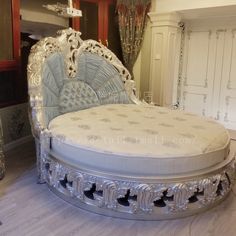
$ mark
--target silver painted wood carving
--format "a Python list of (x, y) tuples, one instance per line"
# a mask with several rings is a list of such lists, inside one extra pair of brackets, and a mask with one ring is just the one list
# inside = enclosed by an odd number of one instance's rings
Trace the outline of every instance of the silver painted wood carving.
[(35, 137), (39, 137), (41, 130), (47, 129), (47, 124), (45, 120), (43, 109), (43, 102), (42, 79), (43, 65), (47, 58), (56, 52), (61, 53), (64, 55), (66, 67), (66, 72), (68, 77), (73, 79), (76, 74), (77, 70), (77, 59), (81, 53), (86, 52), (91, 52), (98, 55), (102, 57), (114, 66), (121, 76), (124, 83), (125, 88), (131, 100), (135, 103), (141, 103), (134, 94), (135, 89), (133, 80), (131, 80), (131, 76), (127, 69), (126, 69), (115, 55), (103, 45), (94, 40), (87, 40), (83, 41), (80, 37), (81, 33), (70, 28), (58, 32), (58, 37), (56, 38), (48, 37), (39, 41), (37, 44), (32, 47), (31, 52), (29, 57), (29, 61), (27, 69), (28, 77), (28, 91), (30, 96), (31, 118), (32, 130)]
[[(68, 78), (72, 80), (78, 72), (77, 59), (82, 52), (91, 52), (101, 57), (113, 65), (120, 75), (126, 92), (133, 103), (138, 104), (142, 103), (134, 96), (134, 84), (128, 71), (121, 63), (114, 54), (101, 44), (93, 40), (89, 40), (83, 41), (80, 37), (80, 33), (70, 29), (60, 31), (58, 38), (46, 38), (42, 40), (33, 47), (29, 58), (28, 71), (28, 80), (31, 110), (30, 113), (31, 117), (32, 131), (35, 137), (36, 145), (37, 163), (39, 182), (48, 184), (49, 188), (59, 196), (69, 202), (85, 209), (98, 213), (116, 217), (147, 220), (167, 219), (188, 216), (206, 210), (222, 201), (230, 191), (235, 181), (235, 158), (233, 154), (226, 157), (224, 162), (218, 164), (211, 168), (195, 173), (190, 173), (179, 176), (144, 176), (146, 177), (132, 175), (128, 176), (121, 175), (117, 176), (97, 170), (84, 169), (83, 166), (77, 167), (69, 165), (65, 162), (59, 160), (51, 149), (52, 136), (50, 132), (47, 128), (47, 123), (44, 111), (45, 106), (44, 95), (42, 89), (42, 78), (43, 66), (48, 57), (57, 52), (64, 55), (65, 72)], [(63, 156), (60, 156), (60, 160), (63, 160)]]
[(235, 182), (236, 176), (236, 166), (234, 154), (231, 154), (224, 163), (221, 163), (213, 169), (204, 173), (181, 177), (170, 176), (166, 179), (163, 177), (150, 178), (130, 176), (111, 176), (106, 173), (80, 169), (68, 165), (56, 159), (50, 151), (50, 132), (42, 133), (43, 141), (41, 147), (39, 170), (41, 174), (41, 182), (46, 182), (52, 191), (67, 201), (82, 208), (101, 214), (130, 219), (155, 220), (176, 218), (191, 215), (208, 209), (214, 206), (221, 201), (227, 196)]
[(144, 179), (130, 180), (128, 178), (124, 180), (117, 177), (109, 178), (105, 176), (91, 174), (68, 166), (64, 163), (60, 162), (53, 158), (51, 158), (44, 162), (47, 170), (45, 178), (49, 186), (58, 194), (63, 194), (66, 200), (80, 206), (81, 204), (94, 206), (93, 211), (103, 214), (108, 214), (107, 211), (111, 210), (112, 215), (125, 218), (136, 219), (153, 219), (167, 219), (190, 215), (196, 212), (208, 209), (213, 206), (218, 202), (226, 197), (235, 181), (235, 163), (233, 159), (228, 163), (217, 173), (210, 173), (209, 176), (196, 176), (194, 178), (185, 178), (175, 183), (176, 180), (163, 181), (160, 179), (150, 179), (146, 184)]

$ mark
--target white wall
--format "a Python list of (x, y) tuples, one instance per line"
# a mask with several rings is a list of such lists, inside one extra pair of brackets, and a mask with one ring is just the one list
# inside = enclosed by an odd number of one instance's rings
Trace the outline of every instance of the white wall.
[[(143, 97), (144, 92), (148, 92), (150, 90), (149, 85), (150, 64), (150, 60), (151, 60), (150, 56), (151, 50), (151, 25), (149, 17), (148, 20), (144, 35), (144, 38), (141, 50), (133, 69), (134, 77), (137, 91), (140, 98), (142, 99)], [(152, 0), (152, 6), (150, 11), (152, 11), (155, 9), (156, 1), (157, 0)]]
[(136, 62), (134, 66), (133, 71), (137, 93), (140, 99), (143, 99), (144, 92), (148, 92), (150, 88), (149, 87), (149, 81), (150, 67), (150, 63), (151, 57), (150, 59), (151, 48), (150, 43), (151, 45), (151, 32), (150, 21), (148, 18), (147, 26), (145, 30), (144, 38), (141, 51), (140, 52)]
[(178, 11), (192, 9), (205, 8), (216, 7), (220, 7), (234, 5), (236, 4), (236, 0), (153, 0), (153, 1), (155, 5), (155, 11), (159, 13), (175, 11)]
[(140, 97), (140, 92), (141, 76), (141, 57), (142, 57), (141, 53), (142, 55), (141, 50), (140, 52), (133, 68), (133, 73), (135, 80), (136, 94), (137, 92), (136, 96), (139, 97)]
[(150, 90), (149, 83), (150, 70), (150, 66), (151, 56), (150, 58), (151, 52), (151, 23), (149, 19), (147, 25), (146, 31), (145, 29), (144, 39), (141, 52), (142, 53), (141, 62), (141, 66), (140, 85), (140, 92), (141, 98), (143, 98), (144, 92), (148, 92)]

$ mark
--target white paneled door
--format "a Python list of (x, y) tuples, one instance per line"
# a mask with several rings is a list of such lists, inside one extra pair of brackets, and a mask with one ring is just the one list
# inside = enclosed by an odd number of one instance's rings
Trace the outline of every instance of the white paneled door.
[(187, 111), (214, 118), (223, 124), (228, 128), (236, 130), (236, 27), (223, 27), (211, 26), (211, 27), (190, 25), (186, 31), (184, 45), (184, 49), (183, 68), (181, 78), (181, 85), (180, 107)]

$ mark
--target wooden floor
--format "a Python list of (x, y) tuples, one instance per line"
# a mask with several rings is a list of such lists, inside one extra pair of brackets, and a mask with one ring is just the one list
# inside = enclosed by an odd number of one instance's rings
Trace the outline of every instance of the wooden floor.
[[(236, 235), (236, 185), (226, 201), (208, 212), (194, 216), (178, 220), (150, 222), (125, 220), (111, 218), (90, 213), (70, 205), (59, 198), (49, 191), (46, 185), (42, 185), (36, 184), (35, 156), (33, 144), (28, 144), (7, 152), (7, 173), (5, 178), (0, 183), (0, 236), (155, 236), (232, 236)], [(233, 147), (236, 151), (236, 142), (233, 142)]]

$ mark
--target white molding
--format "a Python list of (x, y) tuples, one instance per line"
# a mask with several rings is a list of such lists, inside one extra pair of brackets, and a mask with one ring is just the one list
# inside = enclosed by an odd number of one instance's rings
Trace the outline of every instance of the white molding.
[(4, 151), (8, 151), (12, 149), (14, 149), (14, 148), (26, 143), (31, 142), (34, 140), (32, 135), (27, 135), (29, 136), (26, 136), (16, 140), (6, 144), (5, 143), (3, 147)]
[[(227, 128), (236, 130), (236, 122), (235, 109), (236, 99), (235, 95), (236, 87), (234, 80), (236, 73), (235, 66), (236, 42), (234, 37), (236, 33), (236, 27), (227, 23), (230, 18), (221, 22), (220, 19), (216, 19), (215, 23), (201, 20), (197, 21), (191, 21), (191, 24), (188, 24), (185, 31), (185, 40), (183, 72), (181, 78), (182, 85), (181, 90), (180, 107), (189, 112), (195, 112), (201, 115), (201, 110), (205, 112), (205, 115), (215, 119)], [(206, 55), (203, 51), (197, 58), (196, 54), (190, 55), (188, 44), (189, 44), (188, 35), (189, 31), (191, 36), (193, 34), (191, 33), (208, 32), (210, 37), (208, 50), (209, 50), (208, 60), (205, 60)], [(189, 56), (191, 61), (203, 61), (199, 64), (204, 64), (207, 69), (207, 86), (203, 86), (204, 83), (203, 78), (203, 65), (197, 69), (195, 65), (195, 70), (191, 69), (188, 72), (189, 66)], [(198, 100), (188, 97), (184, 98), (184, 92), (193, 93), (202, 93), (207, 94), (206, 103), (200, 104)], [(206, 34), (204, 37), (198, 37), (192, 45), (195, 51), (200, 50), (203, 42), (207, 42)], [(185, 106), (186, 102), (191, 105)], [(202, 25), (204, 21), (206, 24)], [(192, 80), (190, 76), (194, 78)]]
[[(232, 78), (233, 76), (233, 80), (235, 76), (234, 74), (232, 77), (232, 71), (234, 67), (233, 64), (233, 60), (235, 57), (234, 58), (235, 54), (234, 56), (235, 44), (235, 38), (236, 30), (234, 29), (232, 29), (231, 44), (231, 49), (229, 65), (230, 65), (229, 72), (228, 80), (227, 85), (227, 89), (231, 89), (235, 90), (236, 88), (236, 87), (233, 87), (232, 84)], [(235, 72), (234, 70), (233, 72)]]
[(159, 13), (155, 12), (151, 12), (147, 14), (149, 15), (152, 25), (151, 23), (151, 27), (155, 27), (166, 26), (174, 27), (178, 28), (179, 26), (178, 24), (181, 20), (181, 16), (177, 12)]
[[(194, 86), (198, 87), (207, 88), (208, 84), (209, 76), (209, 62), (210, 54), (211, 38), (211, 34), (212, 34), (211, 30), (203, 31), (195, 31), (189, 30), (187, 33), (188, 40), (186, 41), (187, 45), (187, 51), (188, 51), (186, 63), (186, 72), (184, 80), (184, 86)], [(192, 58), (188, 57), (190, 56), (189, 53), (192, 48), (191, 47), (191, 41), (194, 34), (200, 34), (198, 33), (202, 34), (206, 33), (208, 34), (207, 49), (204, 53), (207, 53), (205, 54), (206, 58), (205, 68), (204, 74), (206, 75), (202, 78), (200, 78), (202, 83), (203, 84), (194, 84), (194, 81), (189, 81), (189, 77), (192, 77), (190, 76), (198, 73), (191, 73), (189, 76), (189, 68), (190, 60), (195, 61), (197, 61), (196, 60), (195, 54), (191, 56), (195, 56)], [(192, 45), (195, 47), (196, 49), (196, 45)], [(191, 36), (192, 34), (192, 38)]]
[[(197, 114), (202, 116), (206, 116), (208, 100), (209, 100), (208, 95), (207, 93), (199, 93), (187, 90), (183, 92), (183, 99), (182, 103), (183, 109), (189, 111), (189, 112), (193, 112), (197, 113)], [(191, 110), (192, 104), (195, 104), (193, 103), (197, 104), (201, 104), (201, 110)], [(191, 100), (190, 99), (186, 99), (187, 96), (195, 96), (195, 99)], [(197, 96), (199, 96), (199, 99), (197, 99)], [(188, 102), (185, 101), (188, 100)], [(193, 101), (196, 100), (196, 102)], [(191, 106), (188, 106), (189, 105)]]
[(230, 129), (228, 130), (230, 134), (231, 140), (235, 140), (236, 142), (236, 130), (232, 130)]
[(235, 14), (235, 4), (236, 4), (235, 0), (197, 0), (193, 1), (187, 0), (156, 0), (154, 5), (153, 10), (158, 12), (177, 11), (182, 11), (180, 12), (192, 14), (195, 16), (202, 17), (212, 15), (220, 16), (225, 15)]
[(151, 57), (150, 64), (150, 75), (149, 79), (150, 89), (153, 95), (153, 103), (163, 106), (171, 106), (173, 102), (173, 96), (176, 83), (176, 79), (179, 75), (176, 75), (176, 65), (175, 60), (176, 56), (179, 52), (180, 47), (179, 32), (179, 23), (181, 19), (179, 14), (175, 12), (158, 14), (159, 13), (151, 12), (149, 15), (151, 22), (151, 33), (152, 37), (151, 42), (151, 47), (152, 49), (150, 57)]

